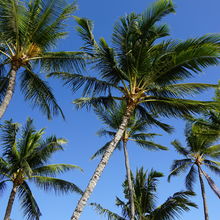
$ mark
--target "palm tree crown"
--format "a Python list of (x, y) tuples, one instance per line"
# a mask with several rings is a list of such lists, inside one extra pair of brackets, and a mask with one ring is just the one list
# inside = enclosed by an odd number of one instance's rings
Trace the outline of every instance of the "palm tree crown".
[[(152, 170), (147, 174), (142, 168), (136, 172), (135, 178), (132, 178), (133, 180), (135, 196), (135, 206), (136, 208), (135, 219), (140, 220), (170, 220), (180, 216), (183, 211), (189, 211), (190, 207), (198, 207), (187, 198), (195, 194), (189, 191), (183, 191), (177, 192), (167, 199), (164, 203), (159, 206), (156, 205), (157, 195), (157, 187), (158, 181), (163, 175), (162, 173)], [(92, 206), (94, 206), (99, 214), (106, 215), (109, 220), (125, 220), (130, 219), (130, 202), (125, 202), (117, 197), (116, 198), (116, 205), (122, 208), (122, 217), (108, 210), (101, 207), (101, 205), (92, 202)], [(125, 200), (129, 199), (127, 180), (123, 184)]]
[(2, 157), (0, 157), (0, 191), (4, 190), (7, 182), (12, 182), (13, 188), (9, 201), (4, 220), (8, 220), (10, 216), (11, 211), (16, 192), (18, 192), (22, 207), (24, 211), (24, 215), (29, 219), (39, 219), (40, 215), (41, 215), (40, 210), (28, 184), (28, 181), (35, 183), (40, 188), (46, 191), (53, 190), (57, 193), (62, 193), (73, 192), (82, 193), (82, 191), (73, 183), (60, 179), (54, 178), (59, 174), (79, 167), (69, 164), (55, 164), (47, 165), (48, 161), (54, 153), (63, 149), (62, 144), (66, 143), (65, 139), (53, 136), (43, 139), (44, 129), (37, 131), (34, 129), (32, 120), (28, 119), (26, 124), (21, 130), (18, 124), (11, 121), (6, 121), (1, 127), (1, 133)]
[(38, 107), (49, 117), (60, 112), (62, 113), (50, 88), (44, 80), (42, 80), (40, 76), (34, 72), (34, 68), (39, 71), (48, 73), (48, 71), (65, 69), (63, 70), (75, 69), (79, 70), (82, 64), (82, 59), (79, 52), (52, 52), (56, 45), (57, 41), (63, 38), (68, 33), (64, 31), (66, 21), (71, 15), (76, 8), (76, 3), (66, 4), (64, 0), (33, 0), (29, 1), (11, 0), (6, 1), (2, 0), (0, 2), (0, 12), (1, 16), (0, 21), (0, 41), (1, 45), (0, 50), (0, 58), (1, 62), (0, 69), (0, 104), (0, 118), (2, 117), (13, 95), (16, 78), (18, 69), (22, 71), (19, 73), (21, 90), (25, 97), (25, 99), (31, 101), (34, 107)]
[(208, 208), (206, 200), (205, 189), (203, 181), (201, 176), (205, 176), (210, 186), (215, 193), (220, 199), (220, 192), (214, 182), (202, 168), (205, 167), (219, 175), (220, 173), (220, 169), (219, 167), (220, 163), (215, 160), (219, 160), (220, 156), (220, 145), (215, 143), (219, 138), (219, 129), (217, 132), (216, 128), (220, 129), (219, 128), (219, 122), (220, 120), (216, 118), (217, 114), (215, 115), (213, 111), (208, 121), (202, 120), (200, 119), (195, 122), (191, 122), (187, 124), (185, 132), (187, 146), (183, 147), (180, 142), (176, 140), (172, 142), (173, 147), (174, 146), (178, 153), (182, 155), (186, 159), (175, 160), (172, 165), (170, 174), (168, 178), (169, 181), (172, 176), (176, 176), (186, 172), (188, 168), (189, 170), (188, 174), (186, 175), (185, 184), (189, 190), (193, 190), (193, 186), (196, 180), (196, 175), (198, 174), (200, 182), (203, 200), (204, 207), (204, 211), (205, 219), (208, 220)]
[[(152, 133), (146, 133), (146, 130), (152, 125), (150, 124), (155, 124), (163, 129), (168, 132), (172, 131), (172, 127), (159, 121), (153, 116), (146, 118), (142, 118), (138, 117), (138, 114), (133, 114), (126, 128), (122, 138), (117, 145), (117, 149), (122, 150), (122, 144), (124, 143), (126, 144), (131, 141), (136, 143), (139, 146), (145, 149), (154, 150), (163, 149), (161, 150), (166, 150), (167, 148), (152, 141), (152, 138), (160, 134)], [(104, 107), (100, 106), (94, 109), (96, 113), (100, 119), (106, 126), (106, 128), (101, 129), (96, 133), (100, 136), (108, 136), (113, 139), (122, 121), (123, 116), (127, 106), (123, 103), (118, 104), (116, 103), (109, 109), (105, 109)], [(92, 157), (92, 159), (100, 155), (103, 155), (109, 144), (109, 141), (104, 146), (97, 151)]]

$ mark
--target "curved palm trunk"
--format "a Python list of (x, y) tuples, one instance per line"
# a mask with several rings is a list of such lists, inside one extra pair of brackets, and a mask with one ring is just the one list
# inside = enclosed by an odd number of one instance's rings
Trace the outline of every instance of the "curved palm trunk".
[(205, 171), (201, 170), (207, 181), (209, 185), (218, 197), (220, 198), (220, 191), (213, 180), (211, 178)]
[(115, 136), (109, 145), (104, 154), (93, 175), (89, 182), (89, 183), (81, 198), (78, 203), (72, 216), (71, 215), (71, 220), (78, 220), (85, 206), (99, 179), (103, 171), (109, 160), (111, 155), (115, 149), (118, 143), (121, 139), (124, 133), (130, 118), (130, 117), (134, 110), (135, 106), (133, 104), (132, 106), (128, 106), (126, 112), (124, 116), (121, 124)]
[(205, 220), (208, 220), (209, 219), (208, 212), (208, 208), (206, 198), (204, 183), (202, 177), (202, 171), (199, 165), (198, 164), (198, 169), (200, 182), (202, 195), (203, 201), (204, 212)]
[(0, 106), (0, 119), (2, 118), (10, 102), (13, 95), (14, 91), (16, 76), (16, 75), (18, 68), (17, 66), (12, 66), (12, 67), (9, 74), (9, 82), (6, 92), (5, 96)]
[(11, 214), (12, 208), (15, 198), (15, 197), (18, 187), (17, 185), (13, 184), (13, 187), (11, 192), (10, 195), (8, 203), (5, 214), (4, 219), (5, 220), (10, 220), (10, 216)]
[(123, 141), (123, 145), (125, 160), (126, 173), (127, 173), (128, 186), (130, 195), (131, 211), (131, 218), (129, 219), (134, 220), (135, 218), (135, 213), (134, 196), (134, 192), (131, 176), (131, 171), (130, 166), (128, 153), (127, 148), (127, 142), (125, 141)]

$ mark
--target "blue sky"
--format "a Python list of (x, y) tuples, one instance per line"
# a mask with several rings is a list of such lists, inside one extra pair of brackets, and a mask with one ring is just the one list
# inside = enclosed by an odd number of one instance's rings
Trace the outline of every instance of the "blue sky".
[[(106, 142), (106, 139), (100, 138), (96, 136), (96, 131), (103, 126), (92, 112), (88, 112), (84, 110), (78, 111), (73, 107), (72, 99), (80, 97), (80, 93), (73, 94), (58, 81), (50, 80), (50, 84), (53, 88), (56, 96), (66, 115), (66, 121), (63, 121), (61, 117), (56, 117), (50, 121), (36, 109), (32, 109), (28, 102), (25, 102), (18, 88), (3, 119), (13, 118), (17, 122), (24, 123), (28, 116), (35, 119), (35, 124), (38, 129), (46, 127), (46, 135), (55, 134), (60, 137), (68, 138), (68, 143), (65, 147), (65, 151), (55, 155), (52, 159), (50, 163), (69, 163), (78, 165), (84, 169), (83, 173), (76, 170), (60, 177), (74, 182), (84, 190), (99, 160), (97, 159), (93, 161), (89, 159), (94, 152)], [(164, 21), (170, 26), (172, 38), (183, 40), (192, 37), (197, 37), (207, 33), (217, 33), (220, 29), (220, 14), (219, 12), (220, 4), (219, 0), (176, 0), (176, 14), (169, 15)], [(114, 23), (119, 17), (131, 12), (143, 12), (152, 1), (150, 0), (113, 0), (109, 1), (97, 0), (78, 0), (79, 8), (75, 15), (88, 18), (94, 21), (95, 27), (95, 34), (97, 38), (104, 37), (109, 41)], [(179, 156), (173, 151), (170, 142), (176, 138), (184, 144), (184, 122), (178, 119), (164, 119), (176, 128), (175, 132), (169, 135), (157, 129), (156, 131), (164, 135), (154, 140), (172, 149), (169, 152), (150, 152), (139, 148), (133, 144), (128, 145), (129, 150), (131, 165), (133, 171), (142, 166), (147, 170), (153, 168), (167, 175), (172, 161)], [(113, 211), (121, 213), (114, 205), (116, 195), (122, 198), (122, 189), (121, 185), (125, 176), (123, 153), (117, 151), (113, 155), (93, 193), (90, 202), (96, 202)], [(37, 189), (31, 185), (42, 212), (41, 220), (66, 220), (70, 218), (80, 195), (73, 194), (60, 196), (56, 196), (52, 193), (47, 194)], [(174, 178), (169, 184), (164, 176), (161, 180), (159, 186), (159, 192), (158, 205), (175, 192), (184, 189), (184, 178)], [(62, 41), (56, 50), (78, 50), (82, 44), (74, 29), (74, 22), (70, 20), (68, 28), (70, 32), (70, 36)], [(220, 77), (220, 67), (214, 67), (206, 70), (200, 75), (191, 80), (193, 82), (217, 83)], [(215, 220), (220, 218), (220, 214), (218, 210), (219, 204), (219, 200), (209, 188), (206, 183), (207, 194), (210, 216), (210, 220)], [(200, 194), (200, 188), (196, 186), (195, 191), (198, 195), (193, 199), (199, 206), (199, 210), (193, 209), (191, 212), (182, 214), (182, 219), (186, 220), (199, 219), (203, 219), (203, 213), (202, 202)], [(84, 211), (81, 220), (101, 220), (106, 218), (97, 215), (91, 207), (87, 206)], [(0, 218), (3, 218), (11, 184), (1, 197)], [(12, 220), (22, 220), (23, 216), (18, 202), (16, 202), (11, 216)], [(193, 98), (204, 99), (208, 99), (212, 97), (213, 93), (209, 92)], [(220, 186), (219, 177), (215, 177), (216, 183)]]

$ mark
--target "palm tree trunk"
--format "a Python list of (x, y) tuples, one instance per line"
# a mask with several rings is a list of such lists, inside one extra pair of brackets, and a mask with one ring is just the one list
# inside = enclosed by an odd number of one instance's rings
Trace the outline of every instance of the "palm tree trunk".
[(123, 145), (125, 160), (125, 164), (127, 176), (129, 192), (130, 196), (131, 211), (131, 215), (130, 220), (134, 220), (135, 218), (135, 213), (134, 196), (134, 190), (131, 177), (131, 170), (130, 168), (129, 157), (127, 149), (127, 142), (125, 141), (123, 141)]
[(111, 155), (115, 149), (118, 143), (121, 139), (124, 133), (128, 123), (131, 115), (133, 112), (135, 107), (134, 105), (130, 105), (129, 107), (128, 105), (126, 112), (124, 116), (121, 124), (115, 136), (109, 145), (104, 154), (93, 175), (89, 182), (89, 183), (81, 198), (78, 203), (72, 216), (71, 215), (71, 220), (78, 220), (85, 206), (99, 179), (103, 171), (109, 160)]
[(4, 219), (5, 220), (10, 220), (10, 216), (11, 214), (12, 208), (15, 198), (15, 197), (18, 187), (16, 184), (13, 184), (13, 187), (11, 192), (10, 195), (8, 203), (5, 214)]
[(204, 183), (202, 177), (202, 173), (201, 169), (199, 165), (197, 165), (198, 167), (199, 176), (201, 189), (203, 201), (204, 212), (205, 220), (208, 220), (209, 219), (208, 214), (208, 208), (206, 198)]
[(209, 185), (218, 197), (220, 198), (220, 191), (214, 182), (211, 178), (205, 171), (201, 170), (207, 181)]
[(16, 79), (16, 75), (18, 68), (17, 66), (13, 65), (11, 68), (9, 75), (9, 82), (6, 92), (5, 96), (0, 106), (0, 119), (2, 118), (10, 102), (14, 92), (15, 83)]

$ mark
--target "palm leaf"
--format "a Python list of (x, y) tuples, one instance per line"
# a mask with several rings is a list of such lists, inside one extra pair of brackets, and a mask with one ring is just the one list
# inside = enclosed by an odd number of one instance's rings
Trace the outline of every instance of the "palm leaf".
[(21, 206), (24, 211), (24, 216), (26, 216), (28, 220), (39, 220), (41, 215), (41, 213), (37, 203), (27, 183), (25, 182), (18, 188), (18, 192), (19, 198), (21, 201)]
[(95, 208), (96, 212), (101, 215), (109, 217), (108, 218), (108, 220), (126, 220), (118, 215), (119, 214), (114, 213), (107, 209), (103, 208), (100, 204), (94, 203), (90, 203), (91, 206)]
[(46, 191), (53, 191), (57, 194), (63, 194), (67, 193), (74, 192), (81, 194), (84, 192), (77, 186), (75, 184), (64, 180), (51, 177), (39, 176), (33, 176), (31, 180), (33, 180), (36, 184), (39, 187)]
[(59, 174), (64, 173), (71, 170), (76, 169), (78, 169), (82, 171), (82, 170), (79, 166), (68, 164), (50, 164), (52, 165), (41, 166), (43, 167), (35, 168), (33, 171), (34, 175), (38, 175), (55, 176)]
[(189, 191), (181, 191), (183, 192), (179, 192), (172, 195), (174, 196), (169, 197), (166, 202), (161, 205), (161, 206), (157, 208), (150, 214), (150, 218), (154, 219), (167, 220), (175, 219), (176, 217), (180, 217), (180, 214), (184, 211), (189, 211), (191, 206), (192, 207), (197, 208), (197, 205), (189, 200), (188, 197), (194, 196), (195, 195), (193, 192)]
[(34, 107), (40, 108), (41, 111), (46, 114), (49, 119), (52, 115), (56, 115), (60, 113), (64, 119), (64, 115), (53, 94), (50, 87), (48, 86), (46, 82), (41, 79), (36, 74), (29, 70), (25, 70), (21, 76), (21, 82), (20, 87), (21, 85), (21, 90), (25, 97), (25, 100), (28, 100), (32, 102)]

